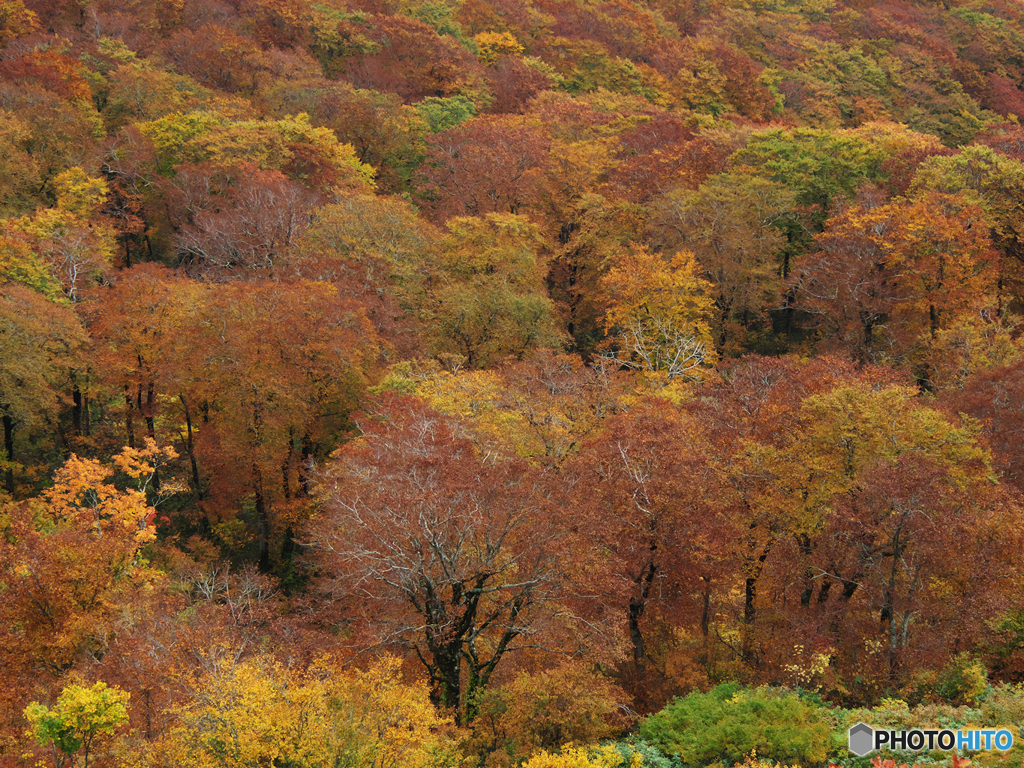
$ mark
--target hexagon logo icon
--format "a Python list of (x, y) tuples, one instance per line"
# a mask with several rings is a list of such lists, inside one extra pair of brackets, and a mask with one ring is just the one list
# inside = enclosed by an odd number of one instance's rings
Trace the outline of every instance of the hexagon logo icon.
[(862, 722), (858, 722), (848, 730), (848, 746), (850, 751), (858, 756), (863, 756), (873, 751), (874, 747), (873, 731), (872, 727)]

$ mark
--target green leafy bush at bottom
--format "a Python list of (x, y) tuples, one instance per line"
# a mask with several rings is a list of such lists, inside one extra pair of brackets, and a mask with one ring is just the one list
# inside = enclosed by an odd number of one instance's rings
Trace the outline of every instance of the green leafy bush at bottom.
[[(644, 768), (681, 768), (682, 764), (678, 755), (667, 755), (654, 745), (635, 735), (610, 743), (621, 758), (621, 765), (626, 767), (633, 766), (639, 763)], [(635, 759), (638, 754), (640, 759)]]
[(739, 762), (754, 749), (760, 757), (784, 763), (816, 764), (826, 761), (832, 725), (826, 712), (802, 700), (792, 693), (765, 689), (744, 689), (737, 683), (726, 683), (705, 694), (695, 693), (676, 699), (663, 710), (647, 718), (640, 726), (640, 735), (667, 753), (678, 755), (687, 766), (705, 766), (718, 760), (729, 766)]

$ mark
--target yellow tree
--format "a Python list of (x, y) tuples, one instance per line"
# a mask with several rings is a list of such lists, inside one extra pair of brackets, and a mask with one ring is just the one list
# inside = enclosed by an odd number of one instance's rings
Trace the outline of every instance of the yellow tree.
[(0, 47), (4, 47), (11, 40), (35, 30), (38, 26), (38, 18), (35, 13), (25, 8), (24, 3), (20, 0), (3, 0), (0, 4)]
[(665, 244), (693, 250), (702, 270), (701, 274), (714, 286), (716, 340), (720, 349), (741, 347), (747, 329), (768, 325), (768, 312), (779, 305), (783, 286), (778, 256), (787, 240), (779, 227), (795, 207), (795, 195), (781, 184), (753, 176), (726, 173), (711, 177), (695, 191), (677, 188), (667, 193), (657, 206), (658, 212), (653, 223)]
[[(113, 232), (106, 226), (69, 210), (56, 208), (38, 210), (35, 214), (11, 221), (5, 227), (12, 236), (24, 238), (32, 249), (41, 256), (60, 285), (61, 291), (70, 302), (79, 302), (83, 291), (103, 275), (110, 266), (115, 247)], [(75, 209), (83, 204), (76, 191), (70, 190), (64, 199)]]
[(455, 748), (447, 733), (450, 721), (436, 716), (424, 684), (406, 684), (401, 679), (398, 660), (387, 656), (375, 662), (365, 671), (342, 672), (328, 664), (318, 664), (304, 671), (286, 668), (273, 658), (265, 655), (242, 661), (229, 653), (201, 674), (186, 675), (181, 681), (191, 695), (170, 710), (174, 723), (152, 752), (150, 763), (154, 768), (186, 764), (202, 768), (254, 768), (266, 765), (289, 765), (298, 768), (326, 768), (338, 766), (371, 766), (375, 768), (439, 768), (455, 758)]
[(627, 381), (599, 366), (587, 366), (579, 356), (541, 349), (521, 361), (514, 361), (491, 370), (445, 370), (435, 361), (406, 361), (395, 364), (376, 390), (418, 395), (443, 414), (464, 419), (472, 428), (473, 440), (485, 453), (506, 456), (518, 455), (534, 464), (558, 464), (577, 450), (584, 438), (599, 427), (605, 417), (618, 411), (620, 397)]
[[(771, 441), (749, 440), (740, 459), (744, 505), (764, 522), (751, 521), (749, 540), (759, 539), (764, 566), (762, 595), (774, 591), (771, 603), (756, 595), (754, 609), (766, 611), (758, 621), (759, 654), (778, 655), (790, 647), (782, 638), (802, 637), (809, 647), (834, 648), (834, 671), (876, 689), (904, 684), (912, 668), (934, 668), (948, 660), (951, 648), (976, 642), (987, 632), (984, 618), (1000, 611), (1019, 584), (1019, 531), (1012, 522), (1019, 513), (1015, 498), (994, 484), (989, 454), (978, 442), (974, 424), (960, 425), (919, 401), (916, 388), (885, 386), (862, 380), (803, 397), (791, 428)], [(948, 555), (954, 545), (960, 555), (951, 559)]]
[(307, 187), (326, 191), (337, 187), (352, 192), (367, 192), (373, 189), (373, 168), (359, 161), (351, 145), (339, 142), (332, 129), (312, 125), (308, 115), (302, 114), (277, 120), (235, 120), (209, 112), (192, 112), (187, 114), (173, 113), (138, 126), (142, 133), (153, 142), (159, 155), (162, 170), (180, 167), (189, 163), (208, 163), (221, 169), (252, 164), (263, 170), (278, 170)]
[(606, 360), (641, 373), (648, 381), (699, 380), (716, 359), (710, 324), (713, 313), (712, 285), (699, 276), (699, 268), (693, 253), (681, 250), (670, 261), (635, 244), (626, 257), (610, 269), (603, 282), (612, 300), (605, 317), (605, 325), (609, 338), (602, 356)]
[(555, 324), (552, 303), (546, 294), (544, 265), (538, 255), (544, 244), (537, 226), (524, 217), (513, 214), (491, 213), (483, 217), (460, 217), (447, 222), (449, 234), (444, 240), (442, 254), (443, 274), (439, 276), (426, 317), (433, 327), (433, 348), (436, 353), (454, 353), (465, 357), (468, 367), (482, 367), (508, 356), (522, 357), (535, 348), (560, 346), (561, 338)]
[(62, 691), (55, 706), (51, 708), (37, 702), (31, 703), (24, 711), (25, 716), (32, 726), (31, 733), (41, 746), (51, 746), (55, 768), (61, 768), (71, 760), (73, 765), (77, 754), (82, 750), (83, 768), (88, 768), (90, 757), (97, 737), (113, 734), (118, 727), (128, 722), (127, 704), (129, 699), (128, 693), (116, 687), (110, 688), (100, 680), (90, 688), (72, 684)]
[(523, 53), (524, 48), (513, 35), (508, 32), (500, 32), (486, 31), (475, 35), (474, 39), (479, 49), (479, 60), (484, 64), (490, 66), (495, 64), (500, 57), (507, 56), (518, 56)]
[(5, 286), (12, 283), (23, 285), (51, 300), (61, 301), (61, 288), (47, 264), (37, 255), (30, 239), (23, 233), (11, 227), (0, 229), (0, 285)]
[[(32, 141), (32, 130), (30, 125), (11, 111), (0, 109), (0, 202), (0, 209), (5, 215), (18, 214), (31, 209), (40, 184), (38, 163), (29, 151)], [(0, 15), (2, 12), (4, 3), (0, 3)], [(0, 28), (0, 39), (4, 34)]]

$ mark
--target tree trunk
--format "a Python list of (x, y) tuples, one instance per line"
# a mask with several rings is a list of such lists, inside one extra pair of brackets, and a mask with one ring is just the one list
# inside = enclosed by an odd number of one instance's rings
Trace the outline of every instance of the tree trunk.
[[(155, 429), (155, 418), (154, 414), (155, 406), (155, 383), (150, 381), (147, 386), (146, 402), (144, 414), (148, 437), (156, 442)], [(152, 482), (153, 491), (159, 491), (160, 485), (160, 478), (158, 468), (154, 467)]]
[(438, 645), (432, 644), (433, 668), (431, 672), (433, 683), (430, 698), (435, 707), (453, 712), (458, 725), (464, 725), (464, 715), (462, 711), (461, 670), (461, 637), (456, 641)]
[[(640, 621), (644, 613), (654, 578), (657, 572), (657, 566), (652, 559), (642, 573), (634, 580), (640, 590), (638, 595), (630, 598), (628, 610), (628, 622), (630, 637), (633, 647), (633, 658), (639, 675), (644, 671), (646, 658), (646, 646), (640, 625)], [(652, 551), (656, 549), (656, 543), (650, 547)]]
[(185, 448), (189, 458), (190, 464), (190, 482), (193, 492), (201, 499), (202, 497), (198, 467), (194, 449), (194, 439), (190, 408), (184, 394), (179, 394), (179, 401), (181, 402), (184, 412), (186, 425)]
[(72, 389), (72, 415), (73, 427), (76, 437), (81, 437), (83, 433), (83, 422), (82, 418), (83, 406), (83, 399), (82, 394), (77, 384), (73, 384)]
[(253, 456), (251, 465), (254, 495), (258, 525), (259, 567), (262, 572), (270, 572), (269, 542), (270, 525), (268, 509), (266, 502), (262, 474), (258, 458), (258, 450), (262, 441), (262, 422), (261, 403), (256, 400), (253, 404), (253, 437), (252, 446)]
[(754, 660), (753, 633), (757, 610), (756, 606), (757, 584), (759, 577), (771, 548), (770, 540), (754, 562), (748, 561), (748, 573), (745, 583), (745, 595), (743, 621), (742, 654), (744, 660), (749, 662)]
[(134, 427), (134, 406), (130, 391), (130, 386), (126, 383), (124, 386), (124, 394), (126, 407), (125, 418), (125, 428), (127, 445), (132, 448), (136, 447)]
[(263, 488), (262, 475), (258, 462), (254, 459), (252, 466), (258, 533), (259, 559), (258, 564), (260, 570), (265, 573), (270, 572), (269, 539), (269, 517)]
[(14, 429), (13, 419), (9, 413), (5, 410), (3, 414), (4, 440), (4, 447), (6, 455), (7, 465), (5, 472), (5, 486), (8, 493), (13, 497), (15, 492), (14, 471), (13, 465), (14, 457), (13, 435)]

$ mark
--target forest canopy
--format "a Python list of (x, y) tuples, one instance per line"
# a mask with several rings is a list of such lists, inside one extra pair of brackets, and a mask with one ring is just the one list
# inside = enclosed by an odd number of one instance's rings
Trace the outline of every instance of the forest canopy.
[[(311, 766), (449, 768), (768, 768), (769, 764), (863, 768), (839, 742), (856, 721), (898, 727), (1020, 727), (1024, 704), (1024, 6), (1005, 0), (0, 0), (0, 766)], [(980, 766), (1021, 765), (1022, 746), (971, 755)]]

